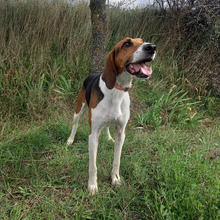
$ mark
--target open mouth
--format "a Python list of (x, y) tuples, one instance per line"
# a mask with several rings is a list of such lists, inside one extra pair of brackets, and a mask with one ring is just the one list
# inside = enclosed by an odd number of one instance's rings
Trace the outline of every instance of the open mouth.
[(151, 67), (147, 67), (146, 64), (146, 63), (152, 61), (152, 60), (150, 57), (149, 59), (141, 61), (137, 63), (130, 63), (126, 64), (126, 67), (125, 65), (127, 71), (131, 74), (137, 76), (135, 77), (144, 78), (149, 78), (152, 74), (152, 69)]

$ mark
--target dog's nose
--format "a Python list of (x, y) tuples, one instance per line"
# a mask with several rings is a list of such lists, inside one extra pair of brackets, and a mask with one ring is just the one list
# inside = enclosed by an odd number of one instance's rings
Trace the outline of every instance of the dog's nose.
[(151, 44), (147, 44), (145, 45), (144, 45), (143, 49), (150, 54), (154, 54), (154, 53), (156, 50), (156, 45)]

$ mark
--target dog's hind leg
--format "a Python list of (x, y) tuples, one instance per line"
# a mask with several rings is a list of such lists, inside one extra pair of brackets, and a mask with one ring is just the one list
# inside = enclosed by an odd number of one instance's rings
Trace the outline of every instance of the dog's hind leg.
[(67, 146), (71, 145), (73, 143), (77, 129), (79, 120), (81, 115), (84, 113), (87, 108), (87, 105), (85, 99), (85, 90), (84, 88), (80, 90), (78, 94), (77, 100), (77, 104), (76, 109), (74, 113), (73, 121), (73, 125), (72, 129), (71, 134), (67, 141)]
[(108, 140), (114, 142), (114, 140), (111, 135), (111, 134), (108, 126), (106, 129)]

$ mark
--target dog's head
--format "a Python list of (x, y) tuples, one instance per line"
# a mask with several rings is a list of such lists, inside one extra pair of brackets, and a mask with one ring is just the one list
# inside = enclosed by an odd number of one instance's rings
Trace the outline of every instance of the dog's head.
[(109, 53), (107, 57), (106, 64), (103, 75), (103, 80), (105, 81), (108, 88), (111, 89), (114, 87), (116, 80), (117, 75), (121, 74), (122, 72), (126, 72), (136, 77), (146, 79), (150, 77), (152, 73), (152, 68), (146, 66), (146, 62), (150, 62), (155, 59), (156, 53), (156, 46), (150, 43), (145, 43), (142, 39), (138, 38), (134, 39), (128, 37), (123, 40), (117, 43), (113, 50)]

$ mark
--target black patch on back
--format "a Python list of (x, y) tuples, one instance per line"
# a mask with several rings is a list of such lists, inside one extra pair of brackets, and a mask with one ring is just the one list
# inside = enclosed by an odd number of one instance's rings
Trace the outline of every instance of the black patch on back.
[(104, 95), (101, 90), (99, 86), (99, 84), (101, 73), (97, 74), (90, 74), (85, 80), (83, 84), (83, 85), (86, 90), (85, 96), (86, 100), (86, 101), (89, 107), (91, 97), (91, 93), (93, 89), (96, 89), (98, 96), (99, 103), (104, 97)]

